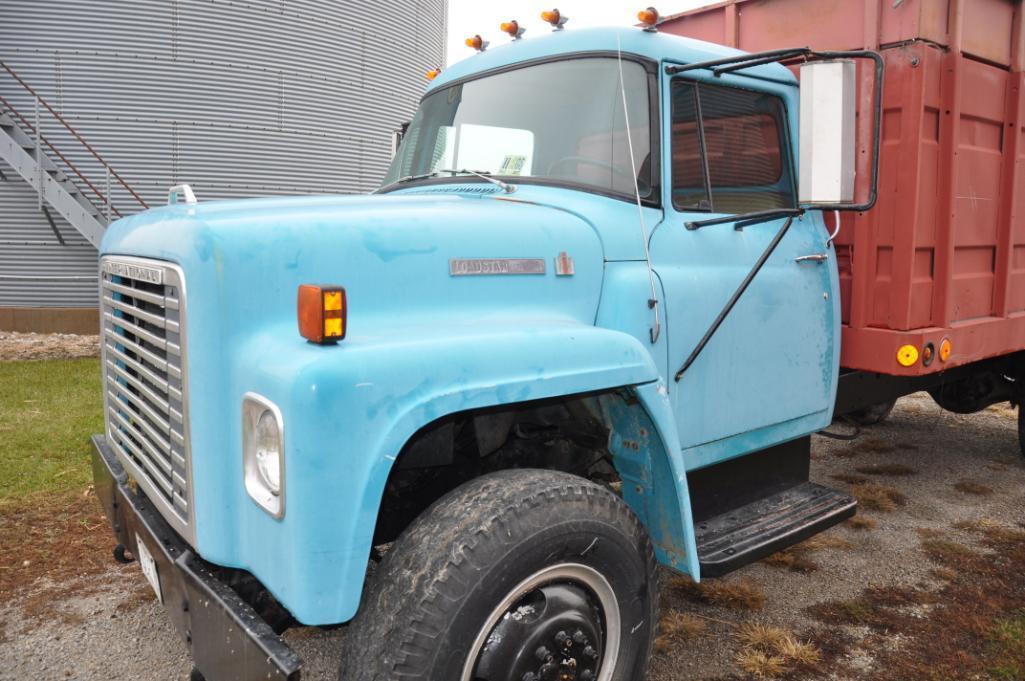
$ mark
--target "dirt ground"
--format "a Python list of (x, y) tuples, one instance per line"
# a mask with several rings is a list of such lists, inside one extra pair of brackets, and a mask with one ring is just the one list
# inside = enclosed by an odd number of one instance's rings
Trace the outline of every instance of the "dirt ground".
[[(889, 421), (866, 430), (852, 443), (814, 437), (812, 475), (817, 482), (854, 492), (863, 502), (859, 517), (796, 548), (699, 588), (665, 573), (663, 629), (649, 679), (656, 681), (768, 678), (851, 680), (1025, 679), (1025, 459), (1019, 454), (1015, 412), (1002, 405), (968, 417), (944, 413), (924, 394), (902, 399)], [(0, 679), (164, 680), (187, 678), (190, 666), (184, 643), (177, 637), (135, 565), (121, 567), (108, 560), (111, 544), (93, 500), (84, 497), (62, 522), (76, 551), (69, 565), (11, 543), (16, 527), (48, 522), (39, 518), (8, 518), (0, 524), (0, 545), (16, 549), (3, 563), (9, 573), (0, 579)], [(334, 661), (345, 639), (345, 627), (329, 631), (307, 628), (288, 631), (286, 638), (306, 660), (305, 679), (335, 679)]]
[(0, 331), (0, 361), (18, 360), (68, 359), (94, 357), (99, 356), (99, 335), (93, 335), (18, 333), (14, 332)]

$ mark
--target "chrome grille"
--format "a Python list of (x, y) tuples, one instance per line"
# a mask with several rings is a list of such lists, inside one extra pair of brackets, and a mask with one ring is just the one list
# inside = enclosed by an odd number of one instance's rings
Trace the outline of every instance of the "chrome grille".
[(183, 275), (177, 267), (160, 261), (123, 257), (106, 257), (101, 260), (100, 288), (103, 331), (102, 355), (105, 392), (105, 418), (107, 437), (127, 471), (158, 507), (170, 524), (187, 539), (193, 540), (191, 477), (184, 361), (185, 296)]

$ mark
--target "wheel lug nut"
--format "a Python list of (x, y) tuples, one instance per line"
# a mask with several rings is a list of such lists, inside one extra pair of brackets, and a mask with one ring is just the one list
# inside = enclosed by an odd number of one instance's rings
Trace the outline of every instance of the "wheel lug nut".
[(535, 653), (536, 659), (543, 661), (550, 656), (550, 651), (546, 647), (542, 645), (536, 649)]
[(578, 644), (584, 643), (586, 641), (586, 637), (582, 631), (578, 629), (574, 632), (573, 637), (573, 641)]
[(555, 636), (555, 640), (558, 644), (563, 645), (569, 639), (569, 635), (564, 631), (559, 631)]
[(597, 651), (591, 646), (589, 645), (584, 648), (583, 654), (587, 657), (593, 658), (597, 658)]
[(579, 676), (580, 681), (592, 681), (594, 678), (594, 673), (589, 669), (584, 669)]

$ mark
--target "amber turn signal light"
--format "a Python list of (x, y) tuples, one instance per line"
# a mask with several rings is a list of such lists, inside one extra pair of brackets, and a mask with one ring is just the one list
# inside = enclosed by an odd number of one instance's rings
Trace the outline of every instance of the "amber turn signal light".
[(441, 72), (441, 68), (436, 68), (426, 72), (426, 78), (429, 80), (434, 80)]
[(465, 39), (465, 44), (479, 52), (485, 50), (488, 44), (479, 34)]
[(660, 18), (659, 12), (653, 7), (649, 7), (637, 13), (638, 21), (645, 26), (645, 30), (654, 30)]
[(561, 30), (568, 20), (567, 16), (562, 15), (558, 9), (554, 9), (549, 11), (543, 11), (541, 14), (541, 19), (548, 23), (556, 30)]
[(526, 29), (519, 25), (517, 21), (513, 20), (500, 24), (500, 30), (509, 35), (515, 40), (520, 39), (520, 38)]
[(345, 289), (341, 287), (329, 286), (301, 285), (298, 290), (297, 315), (300, 335), (313, 343), (324, 344), (344, 339), (347, 325), (347, 303)]

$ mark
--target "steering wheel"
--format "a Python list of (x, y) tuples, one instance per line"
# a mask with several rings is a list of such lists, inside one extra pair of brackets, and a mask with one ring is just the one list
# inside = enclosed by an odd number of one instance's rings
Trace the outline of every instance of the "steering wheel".
[[(635, 178), (629, 174), (610, 163), (603, 161), (591, 158), (579, 156), (566, 156), (556, 160), (550, 164), (548, 171), (548, 175), (560, 175), (554, 171), (559, 166), (569, 163), (581, 163), (606, 169), (633, 184)], [(643, 195), (649, 188), (648, 184), (637, 178), (637, 183), (638, 189)]]

